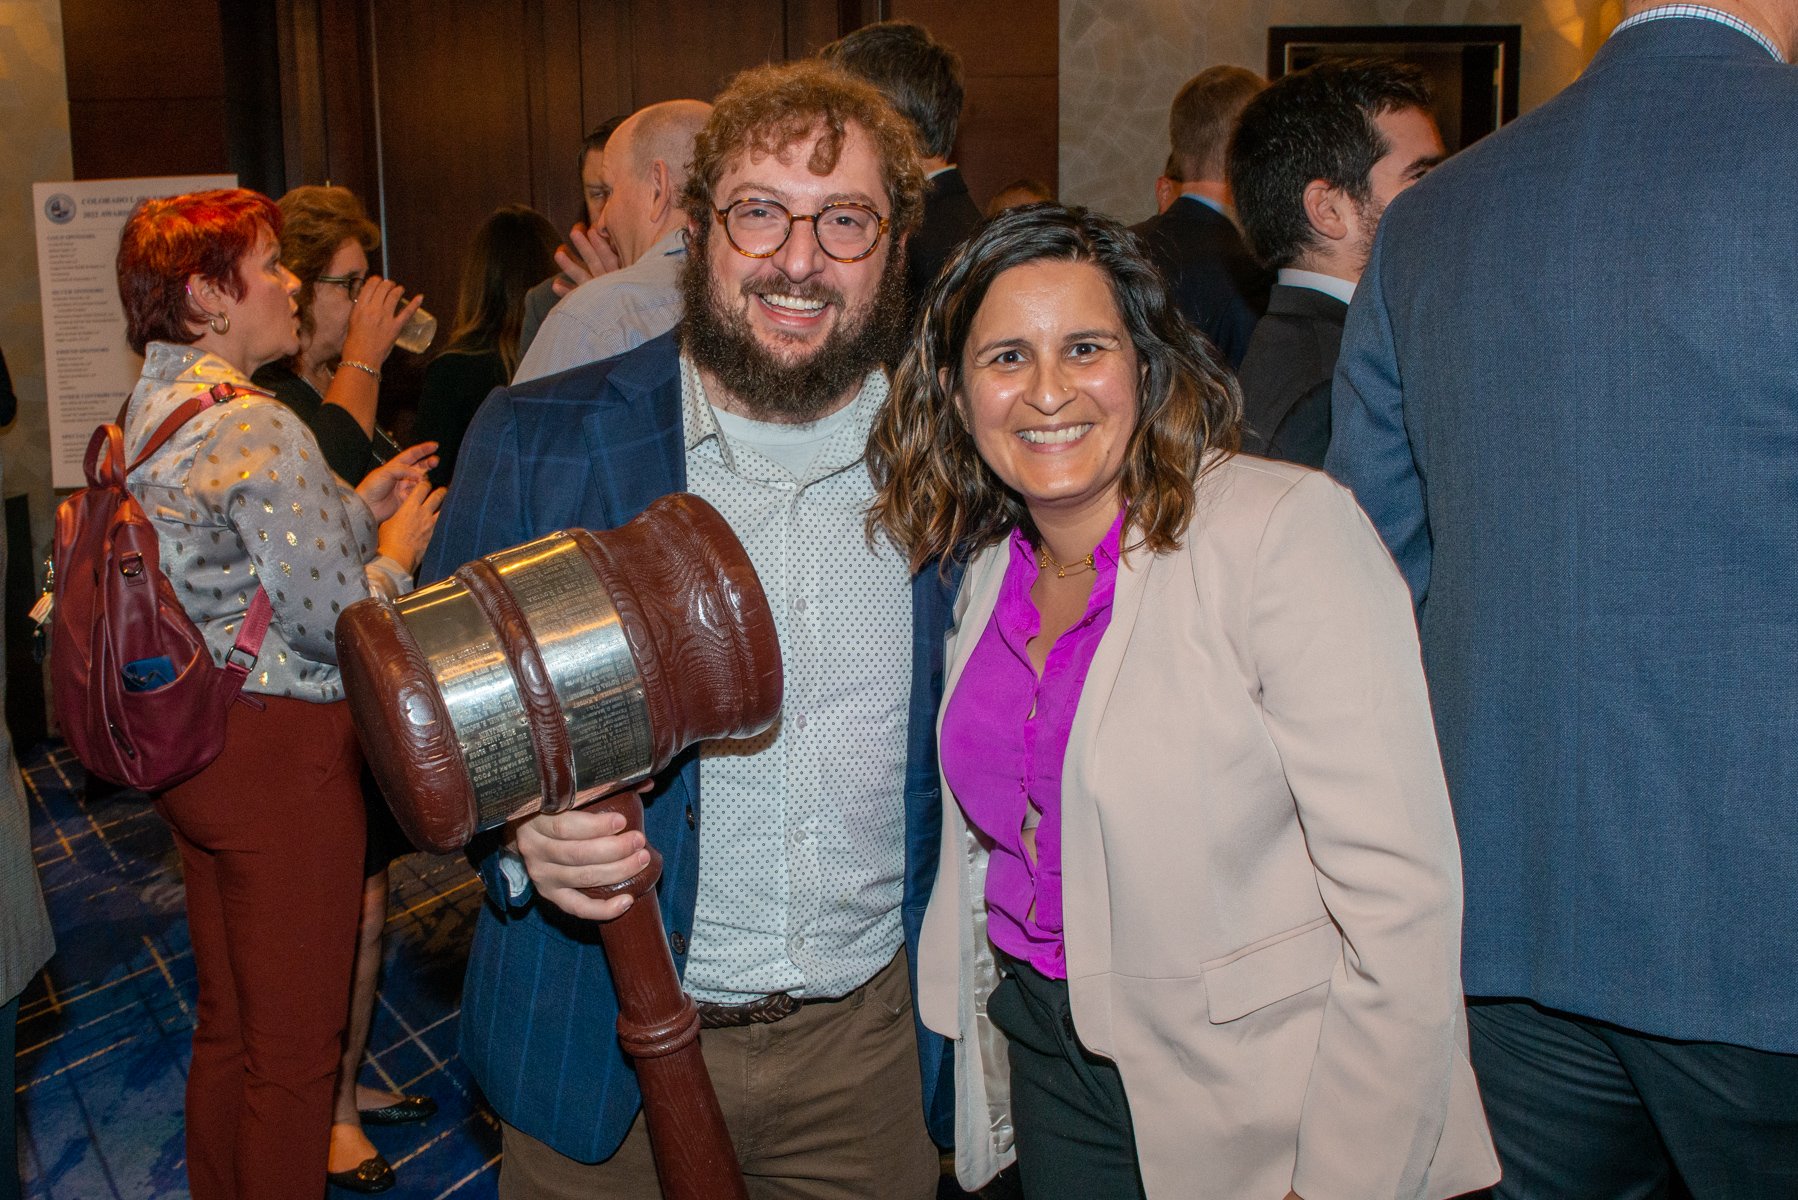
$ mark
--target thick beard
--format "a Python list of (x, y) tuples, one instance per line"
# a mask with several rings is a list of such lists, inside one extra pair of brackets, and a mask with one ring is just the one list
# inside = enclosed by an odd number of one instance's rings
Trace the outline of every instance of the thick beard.
[[(694, 245), (680, 279), (685, 313), (678, 337), (681, 347), (699, 367), (714, 376), (752, 418), (773, 423), (808, 423), (828, 414), (845, 393), (857, 388), (870, 370), (896, 361), (907, 327), (908, 309), (904, 258), (890, 254), (875, 294), (857, 310), (843, 310), (838, 321), (815, 352), (797, 361), (783, 361), (764, 348), (750, 327), (746, 315), (717, 294), (707, 244)], [(842, 306), (842, 294), (818, 285), (793, 283), (771, 263), (766, 272), (744, 282), (740, 296), (783, 292)]]

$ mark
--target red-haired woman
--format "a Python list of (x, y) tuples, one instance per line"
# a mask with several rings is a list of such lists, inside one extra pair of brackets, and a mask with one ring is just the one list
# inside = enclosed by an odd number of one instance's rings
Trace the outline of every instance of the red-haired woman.
[(344, 1034), (360, 887), (364, 821), (359, 756), (335, 664), (336, 613), (374, 590), (403, 591), (429, 538), (442, 497), (422, 484), (431, 461), (420, 447), (399, 455), (351, 489), (332, 475), (311, 432), (285, 407), (247, 382), (258, 366), (296, 352), (295, 279), (279, 262), (280, 212), (268, 198), (239, 189), (147, 201), (132, 213), (122, 235), (117, 267), (131, 346), (146, 359), (126, 414), (127, 455), (134, 456), (182, 403), (211, 391), (218, 402), (189, 421), (130, 478), (128, 485), (157, 527), (163, 569), (222, 664), (260, 587), (266, 590), (273, 616), (240, 702), (229, 710), (225, 750), (205, 771), (155, 798), (180, 850), (200, 995), (187, 1093), (187, 1153), (191, 1192), (196, 1199), (318, 1197), (322, 1189), (334, 1082)]

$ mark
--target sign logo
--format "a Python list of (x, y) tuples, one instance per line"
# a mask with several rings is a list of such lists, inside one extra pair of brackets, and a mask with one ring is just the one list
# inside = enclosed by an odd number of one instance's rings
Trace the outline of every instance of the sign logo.
[(76, 217), (76, 204), (72, 196), (64, 193), (52, 194), (45, 202), (44, 211), (48, 219), (55, 224), (67, 224)]

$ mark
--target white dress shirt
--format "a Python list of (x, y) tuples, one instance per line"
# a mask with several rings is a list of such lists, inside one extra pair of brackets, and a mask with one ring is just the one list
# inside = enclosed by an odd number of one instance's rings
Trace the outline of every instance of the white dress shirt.
[(1278, 285), (1311, 289), (1338, 299), (1345, 305), (1351, 303), (1357, 286), (1355, 282), (1322, 273), (1292, 268), (1279, 268), (1275, 279)]
[(684, 230), (676, 229), (659, 241), (632, 265), (585, 281), (552, 307), (520, 363), (512, 382), (518, 384), (619, 355), (673, 328), (681, 316), (679, 275), (687, 255)]

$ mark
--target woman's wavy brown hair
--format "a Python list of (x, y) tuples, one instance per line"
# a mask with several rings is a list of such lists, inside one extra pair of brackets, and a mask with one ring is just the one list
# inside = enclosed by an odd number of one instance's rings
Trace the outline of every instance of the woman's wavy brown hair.
[(1161, 276), (1144, 257), (1136, 237), (1114, 220), (1083, 209), (1033, 203), (991, 218), (958, 252), (928, 293), (918, 327), (893, 381), (892, 392), (870, 435), (866, 462), (877, 492), (866, 519), (868, 536), (884, 531), (907, 555), (914, 571), (933, 560), (962, 561), (1021, 527), (1034, 542), (1037, 533), (1024, 503), (983, 461), (955, 397), (961, 388), (964, 348), (977, 312), (994, 281), (1009, 269), (1041, 260), (1090, 263), (1106, 276), (1142, 371), (1135, 421), (1119, 483), (1129, 511), (1126, 545), (1160, 553), (1175, 549), (1193, 516), (1198, 478), (1239, 446), (1241, 401), (1237, 384), (1204, 338), (1174, 309)]
[(284, 221), (281, 237), (282, 264), (298, 278), (301, 286), (296, 295), (301, 331), (309, 337), (313, 329), (312, 306), (317, 278), (326, 272), (331, 261), (344, 241), (357, 241), (365, 253), (372, 256), (381, 243), (380, 229), (370, 221), (359, 198), (346, 187), (307, 185), (293, 188), (278, 200)]

